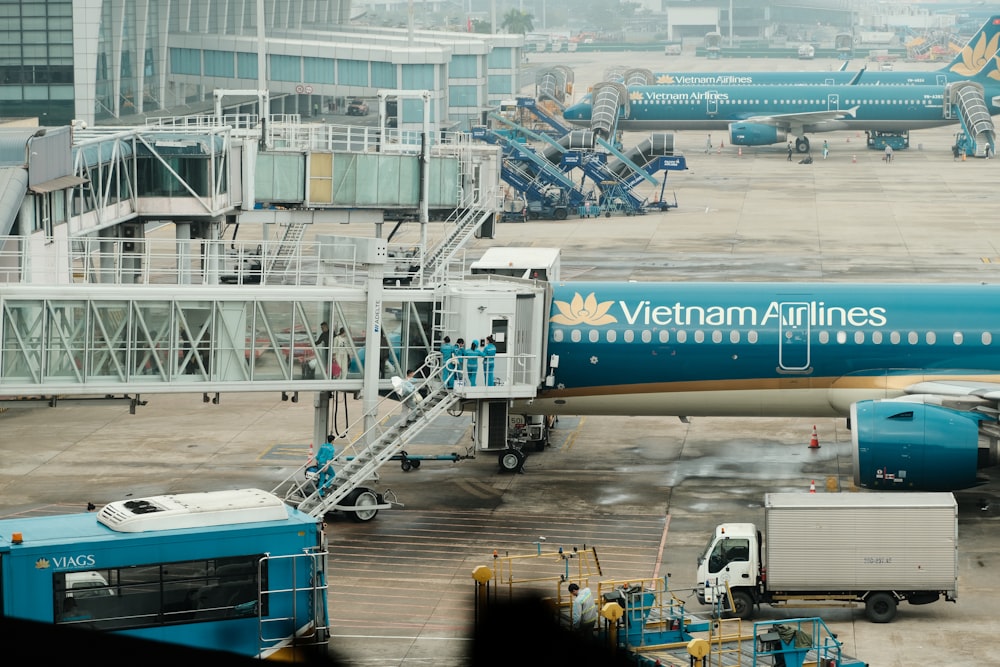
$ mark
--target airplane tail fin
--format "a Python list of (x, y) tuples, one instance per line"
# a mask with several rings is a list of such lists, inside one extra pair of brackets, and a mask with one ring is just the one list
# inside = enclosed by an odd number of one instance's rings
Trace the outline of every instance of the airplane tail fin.
[(994, 56), (1000, 47), (1000, 14), (988, 18), (981, 28), (957, 54), (953, 60), (939, 71), (945, 72), (967, 78), (975, 77)]
[(979, 71), (971, 79), (983, 84), (989, 84), (989, 88), (995, 88), (1000, 80), (1000, 53), (993, 53), (985, 62)]

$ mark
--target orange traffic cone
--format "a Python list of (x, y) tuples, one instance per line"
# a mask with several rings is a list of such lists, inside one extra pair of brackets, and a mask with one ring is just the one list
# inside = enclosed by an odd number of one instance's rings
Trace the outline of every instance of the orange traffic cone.
[(809, 489), (809, 493), (813, 493), (812, 494), (816, 493), (816, 489), (815, 482), (814, 480), (811, 480)]
[(812, 434), (809, 446), (810, 449), (817, 449), (821, 447), (818, 441), (818, 435), (817, 430), (814, 424)]
[(316, 465), (316, 462), (313, 442), (310, 442), (309, 449), (309, 453), (307, 461), (307, 467)]
[(741, 146), (739, 147), (738, 148), (738, 156), (742, 156), (742, 146)]
[(852, 163), (856, 163), (857, 161), (856, 155), (852, 155)]
[(724, 148), (725, 147), (724, 140), (720, 141), (720, 148)]

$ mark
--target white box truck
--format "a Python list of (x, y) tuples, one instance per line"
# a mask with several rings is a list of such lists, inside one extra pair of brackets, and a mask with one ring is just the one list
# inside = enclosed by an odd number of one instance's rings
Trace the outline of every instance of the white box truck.
[[(868, 493), (774, 493), (765, 495), (763, 532), (753, 523), (728, 523), (717, 526), (698, 562), (698, 595), (700, 603), (715, 605), (743, 619), (752, 619), (758, 605), (816, 606), (864, 603), (867, 619), (880, 624), (893, 620), (900, 601), (927, 605), (943, 597), (950, 602), (957, 599), (958, 558), (957, 549), (957, 502), (951, 493), (872, 492)], [(731, 594), (732, 607), (728, 606), (727, 586)]]

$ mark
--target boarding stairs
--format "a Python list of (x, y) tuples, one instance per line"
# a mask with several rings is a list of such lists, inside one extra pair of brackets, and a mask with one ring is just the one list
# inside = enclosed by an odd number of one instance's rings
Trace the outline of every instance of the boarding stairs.
[(426, 281), (437, 282), (445, 278), (448, 273), (448, 268), (460, 250), (465, 247), (467, 243), (481, 226), (494, 214), (494, 208), (490, 205), (496, 200), (495, 193), (491, 194), (482, 198), (483, 203), (467, 208), (461, 208), (456, 210), (454, 222), (450, 219), (446, 223), (447, 228), (451, 222), (449, 234), (436, 246), (429, 251), (420, 269), (420, 277)]
[[(517, 107), (526, 110), (536, 117), (537, 119), (551, 128), (547, 132), (556, 138), (560, 138), (570, 133), (572, 130), (550, 114), (533, 98), (527, 97), (517, 97)], [(556, 96), (555, 92), (550, 93), (546, 93), (546, 97), (561, 109), (565, 108)]]
[[(332, 459), (319, 467), (310, 460), (280, 483), (272, 492), (290, 505), (318, 519), (335, 510), (354, 511), (355, 492), (378, 479), (377, 473), (381, 466), (403, 451), (404, 447), (438, 417), (444, 415), (462, 399), (442, 383), (438, 372), (428, 379), (416, 384), (418, 392), (426, 388), (430, 393), (419, 402), (411, 422), (408, 413), (410, 409), (402, 403), (383, 420), (338, 451)], [(364, 507), (372, 510), (392, 507), (399, 504), (390, 489), (379, 496), (380, 504)]]
[(978, 86), (962, 86), (957, 89), (954, 99), (959, 115), (963, 129), (974, 143), (974, 154), (978, 157), (985, 157), (988, 145), (992, 151), (995, 138), (995, 128), (982, 91)]
[(629, 100), (627, 88), (622, 83), (603, 82), (594, 86), (591, 95), (591, 130), (605, 139), (613, 138), (617, 131), (617, 122), (620, 115), (629, 116)]
[(300, 253), (301, 246), (300, 242), (305, 233), (307, 223), (288, 223), (278, 246), (272, 255), (266, 258), (264, 265), (264, 275), (265, 279), (281, 274), (287, 271), (291, 259)]

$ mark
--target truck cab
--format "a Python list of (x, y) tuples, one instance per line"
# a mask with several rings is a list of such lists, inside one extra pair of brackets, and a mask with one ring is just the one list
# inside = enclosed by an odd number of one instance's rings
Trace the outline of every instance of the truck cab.
[(727, 584), (732, 593), (735, 606), (734, 613), (742, 617), (741, 604), (752, 605), (755, 598), (752, 592), (744, 589), (756, 589), (760, 570), (760, 535), (755, 525), (748, 523), (727, 523), (718, 526), (698, 561), (698, 599), (702, 604), (716, 605), (726, 597)]

